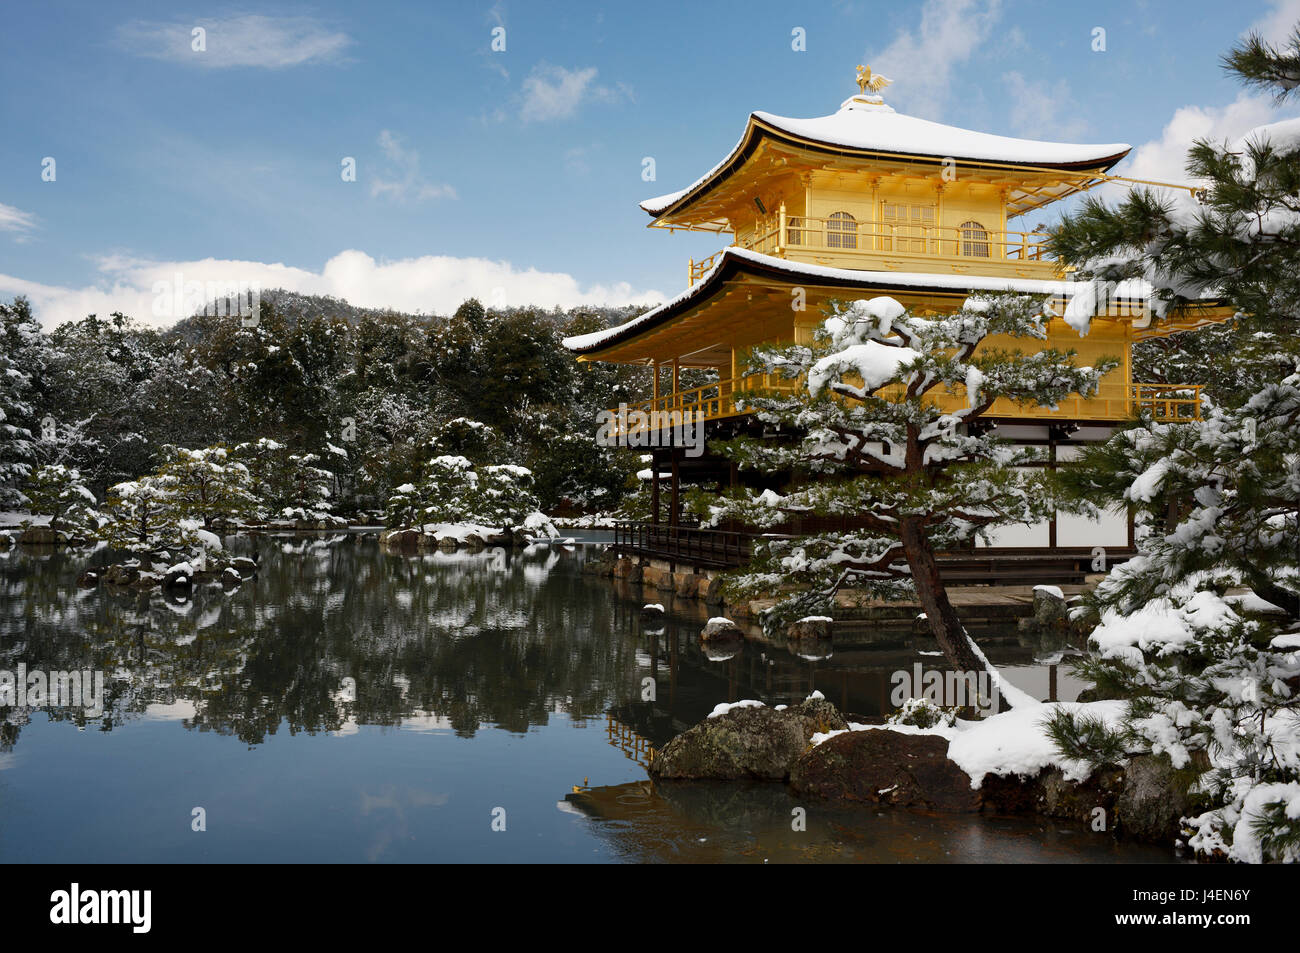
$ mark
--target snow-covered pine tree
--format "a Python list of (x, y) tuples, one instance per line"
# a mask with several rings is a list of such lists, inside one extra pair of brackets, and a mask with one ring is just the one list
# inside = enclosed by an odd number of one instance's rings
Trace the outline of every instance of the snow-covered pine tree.
[(95, 495), (84, 485), (79, 471), (57, 464), (45, 464), (31, 473), (26, 491), (32, 513), (50, 516), (50, 529), (64, 538), (88, 539), (98, 530), (100, 523)]
[(164, 462), (156, 474), (159, 483), (171, 490), (176, 520), (195, 519), (208, 529), (217, 521), (235, 521), (255, 514), (258, 502), (252, 491), (252, 477), (246, 464), (232, 458), (226, 446), (218, 445), (196, 450), (172, 446), (163, 447)]
[(163, 551), (175, 541), (178, 531), (172, 490), (156, 477), (147, 476), (134, 481), (128, 481), (110, 486), (102, 512), (105, 520), (97, 535), (112, 549), (128, 552), (153, 553)]
[[(812, 477), (784, 497), (745, 490), (726, 493), (713, 513), (716, 520), (733, 518), (752, 525), (773, 526), (795, 512), (848, 519), (863, 527), (760, 543), (751, 566), (730, 578), (730, 590), (737, 595), (773, 594), (794, 586), (763, 618), (766, 626), (777, 626), (813, 612), (827, 613), (839, 590), (849, 585), (869, 595), (894, 598), (915, 595), (926, 612), (926, 621), (951, 666), (962, 672), (990, 668), (959, 619), (939, 575), (936, 553), (959, 548), (997, 526), (1046, 519), (1053, 505), (1044, 471), (1030, 467), (1039, 458), (1030, 450), (1016, 450), (999, 441), (981, 419), (999, 397), (1025, 405), (1051, 406), (1073, 393), (1089, 396), (1116, 363), (1108, 359), (1094, 367), (1075, 366), (1070, 352), (1036, 348), (1047, 336), (1043, 301), (1019, 294), (971, 298), (953, 315), (929, 317), (911, 314), (896, 300), (884, 296), (836, 307), (810, 345), (755, 349), (748, 369), (784, 378), (792, 386), (745, 398), (765, 424), (782, 428), (788, 440), (741, 438), (725, 447), (742, 468)], [(982, 346), (992, 336), (1004, 336), (1035, 345), (1024, 350)], [(942, 410), (937, 401), (947, 391), (959, 402)]]
[[(1139, 189), (1113, 207), (1095, 199), (1060, 224), (1052, 242), (1059, 257), (1102, 279), (1145, 278), (1161, 307), (1211, 294), (1237, 308), (1237, 324), (1268, 347), (1223, 354), (1225, 368), (1254, 383), (1254, 392), (1211, 409), (1201, 421), (1166, 425), (1144, 422), (1084, 456), (1065, 479), (1082, 496), (1134, 505), (1143, 529), (1138, 557), (1112, 571), (1096, 591), (1092, 608), (1099, 623), (1090, 637), (1091, 656), (1081, 669), (1108, 695), (1129, 699), (1126, 721), (1119, 732), (1105, 732), (1060, 713), (1051, 724), (1059, 748), (1077, 757), (1104, 763), (1141, 750), (1164, 754), (1197, 777), (1194, 790), (1209, 801), (1187, 824), (1195, 851), (1243, 860), (1300, 860), (1300, 366), (1294, 344), (1300, 331), (1300, 118), (1257, 128), (1235, 143), (1197, 142), (1188, 155), (1187, 172), (1207, 184), (1194, 205)], [(1225, 64), (1241, 78), (1287, 96), (1300, 74), (1299, 33), (1280, 51), (1253, 37), (1229, 53)]]
[(264, 518), (319, 521), (330, 517), (334, 473), (319, 466), (320, 456), (310, 453), (293, 453), (283, 444), (266, 437), (255, 441), (239, 444), (232, 450), (232, 460), (243, 463), (248, 469), (251, 480), (251, 489), (257, 501), (256, 513)]
[(28, 503), (22, 489), (37, 461), (34, 430), (39, 427), (36, 415), (38, 375), (43, 368), (47, 344), (26, 298), (18, 297), (10, 304), (0, 303), (0, 509), (20, 508)]

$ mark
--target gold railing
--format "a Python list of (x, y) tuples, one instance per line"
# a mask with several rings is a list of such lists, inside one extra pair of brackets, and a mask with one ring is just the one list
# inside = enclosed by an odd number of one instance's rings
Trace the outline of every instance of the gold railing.
[(799, 382), (767, 374), (752, 374), (717, 381), (695, 388), (627, 404), (607, 412), (614, 421), (609, 436), (617, 437), (665, 429), (733, 416), (746, 412), (737, 408), (736, 397), (744, 393), (759, 390), (777, 390), (790, 391), (799, 386)]
[(1147, 384), (1134, 384), (1132, 388), (1132, 400), (1136, 408), (1146, 413), (1155, 421), (1162, 422), (1196, 420), (1201, 419), (1200, 407), (1203, 385)]
[[(1047, 234), (1021, 231), (999, 231), (927, 224), (863, 221), (859, 222), (819, 218), (789, 216), (786, 220), (784, 241), (779, 243), (790, 248), (813, 248), (835, 252), (899, 253), (981, 260), (1045, 261)], [(757, 239), (767, 243), (772, 237), (766, 229)], [(775, 236), (779, 237), (780, 230), (778, 221)]]
[[(607, 434), (615, 440), (637, 434), (697, 424), (749, 412), (737, 407), (737, 397), (753, 391), (794, 391), (802, 382), (768, 374), (753, 374), (724, 380), (626, 405), (608, 412), (613, 422)], [(1144, 412), (1158, 422), (1199, 420), (1202, 385), (1137, 384), (1129, 386), (1126, 396), (1123, 385), (1103, 381), (1099, 394), (1091, 399), (1074, 395), (1060, 402), (1055, 409), (1033, 405), (1019, 406), (1000, 400), (988, 411), (991, 416), (1119, 421)], [(939, 400), (940, 404), (961, 399), (955, 395), (946, 395)]]
[[(829, 218), (790, 216), (771, 214), (758, 220), (753, 228), (739, 233), (734, 246), (766, 254), (783, 255), (804, 250), (852, 256), (909, 255), (958, 259), (977, 267), (980, 261), (1051, 262), (1046, 252), (1047, 235), (1039, 232), (989, 230), (925, 224), (838, 220)], [(699, 261), (691, 260), (688, 267), (689, 283), (693, 285), (713, 267), (722, 251)]]

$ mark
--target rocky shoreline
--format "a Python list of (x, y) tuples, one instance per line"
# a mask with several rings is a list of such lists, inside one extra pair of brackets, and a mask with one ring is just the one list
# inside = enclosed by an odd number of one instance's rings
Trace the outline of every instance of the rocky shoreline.
[(975, 779), (950, 758), (948, 738), (897, 725), (853, 725), (817, 692), (798, 706), (770, 708), (757, 701), (725, 705), (657, 751), (647, 771), (656, 782), (717, 781), (765, 781), (786, 783), (794, 796), (844, 804), (886, 805), (924, 811), (999, 814), (1032, 814), (1086, 824), (1096, 832), (1173, 846), (1181, 834), (1180, 819), (1192, 810), (1192, 798), (1166, 756), (1135, 755), (1124, 765), (1103, 767), (1076, 781), (1058, 767), (1047, 767), (1030, 774), (985, 774)]

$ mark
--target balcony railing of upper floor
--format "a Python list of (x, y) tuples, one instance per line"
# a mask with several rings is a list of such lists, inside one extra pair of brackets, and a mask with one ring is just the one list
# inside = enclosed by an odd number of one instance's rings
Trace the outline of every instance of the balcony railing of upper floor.
[[(699, 387), (663, 395), (607, 411), (614, 423), (608, 432), (614, 443), (641, 434), (677, 428), (683, 424), (694, 425), (747, 413), (743, 399), (745, 394), (781, 392), (789, 393), (802, 386), (802, 381), (769, 374), (753, 374), (713, 382)], [(1126, 384), (1121, 380), (1103, 380), (1096, 396), (1086, 399), (1076, 394), (1062, 400), (1055, 409), (1036, 405), (1016, 405), (1004, 399), (996, 401), (987, 416), (1032, 419), (1064, 419), (1118, 422), (1140, 413), (1160, 423), (1184, 422), (1201, 419), (1201, 385), (1157, 384)], [(938, 396), (938, 406), (956, 409), (964, 404), (964, 397), (946, 393)]]
[[(779, 214), (768, 215), (758, 221), (753, 230), (740, 233), (734, 246), (780, 257), (821, 257), (843, 266), (868, 270), (880, 267), (882, 258), (894, 262), (913, 260), (926, 270), (931, 270), (935, 260), (946, 260), (951, 270), (978, 273), (979, 265), (998, 262), (1031, 269), (1045, 278), (1057, 270), (1058, 264), (1046, 255), (1047, 234), (1039, 232), (990, 230), (974, 223), (952, 226), (910, 222), (863, 221), (840, 215), (823, 218)], [(721, 251), (704, 259), (689, 261), (689, 283), (693, 285), (717, 263)]]

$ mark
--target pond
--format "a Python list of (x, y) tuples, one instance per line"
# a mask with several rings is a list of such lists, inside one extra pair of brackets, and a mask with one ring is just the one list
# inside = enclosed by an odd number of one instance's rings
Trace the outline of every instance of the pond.
[[(0, 552), (0, 670), (103, 672), (102, 714), (74, 706), (0, 708), (0, 862), (544, 862), (697, 861), (1159, 862), (1176, 860), (1170, 850), (1124, 843), (1067, 822), (928, 814), (881, 808), (830, 809), (796, 802), (780, 784), (650, 784), (643, 766), (651, 749), (702, 718), (719, 702), (758, 697), (769, 704), (796, 703), (817, 689), (845, 711), (865, 716), (887, 710), (891, 673), (927, 659), (931, 640), (906, 628), (839, 634), (830, 658), (801, 658), (783, 646), (747, 640), (730, 658), (705, 655), (696, 637), (708, 610), (581, 572), (593, 546), (538, 546), (516, 553), (397, 555), (382, 552), (373, 534), (232, 538), (227, 545), (259, 558), (259, 575), (230, 593), (203, 587), (186, 599), (76, 587), (85, 566), (107, 562), (109, 554)], [(988, 632), (979, 641), (1017, 684), (1044, 697), (1072, 698), (1079, 687), (1066, 673), (1038, 662), (1052, 647), (1024, 645), (1012, 634)], [(646, 624), (638, 611), (647, 600), (667, 604), (667, 621)], [(806, 831), (790, 830), (794, 805), (808, 809)]]

